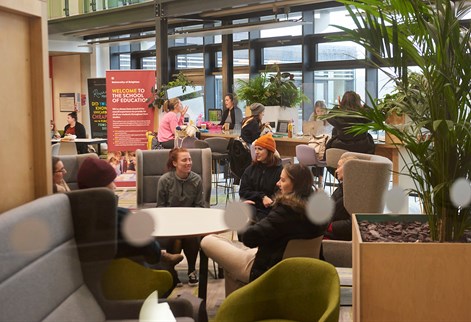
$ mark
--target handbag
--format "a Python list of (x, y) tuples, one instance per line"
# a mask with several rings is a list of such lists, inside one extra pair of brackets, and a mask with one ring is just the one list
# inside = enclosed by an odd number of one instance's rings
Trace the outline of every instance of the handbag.
[(310, 147), (314, 148), (315, 151), (319, 160), (323, 160), (324, 158), (326, 148), (326, 144), (329, 139), (329, 136), (325, 134), (320, 134), (322, 135), (313, 135), (309, 141), (308, 144)]

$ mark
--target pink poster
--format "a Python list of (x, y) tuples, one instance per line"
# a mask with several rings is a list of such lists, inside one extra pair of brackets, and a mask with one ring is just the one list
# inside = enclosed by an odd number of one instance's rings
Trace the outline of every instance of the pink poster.
[(146, 135), (147, 131), (153, 131), (154, 114), (154, 109), (148, 107), (148, 98), (153, 96), (151, 89), (155, 84), (155, 71), (149, 70), (135, 70), (123, 71), (106, 71), (106, 78), (107, 131), (108, 143), (108, 149), (107, 160), (113, 167), (117, 174), (115, 182), (118, 187), (132, 187), (136, 185), (136, 165), (135, 149), (147, 150), (148, 139)]
[(152, 95), (151, 90), (155, 83), (155, 71), (151, 70), (117, 70), (117, 71), (106, 71), (106, 96), (108, 112), (107, 122), (108, 148), (109, 151), (134, 151), (137, 149), (147, 149), (147, 140), (146, 131), (153, 131), (154, 109), (148, 107), (147, 99)]

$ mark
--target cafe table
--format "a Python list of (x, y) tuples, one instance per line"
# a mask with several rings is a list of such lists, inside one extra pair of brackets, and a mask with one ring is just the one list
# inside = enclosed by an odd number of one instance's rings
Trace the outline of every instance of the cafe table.
[[(154, 220), (154, 227), (153, 236), (158, 237), (170, 237), (174, 238), (197, 237), (203, 237), (210, 234), (217, 234), (231, 230), (224, 221), (224, 209), (209, 208), (173, 207), (162, 207), (160, 208), (146, 208), (141, 211), (150, 215)], [(201, 248), (199, 254), (200, 265), (199, 268), (199, 283), (198, 296), (203, 299), (206, 299), (207, 293), (208, 269), (208, 258)]]
[[(105, 138), (93, 138), (89, 139), (85, 138), (76, 138), (76, 139), (68, 141), (65, 142), (84, 143), (97, 146), (97, 154), (100, 155), (101, 153), (101, 149), (100, 144), (103, 143), (107, 143), (107, 139)], [(63, 140), (61, 139), (51, 139), (51, 142), (52, 144), (59, 143)]]

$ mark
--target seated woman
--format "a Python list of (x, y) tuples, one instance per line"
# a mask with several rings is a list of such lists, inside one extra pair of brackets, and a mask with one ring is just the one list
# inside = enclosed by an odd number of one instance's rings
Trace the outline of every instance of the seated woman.
[[(86, 137), (86, 131), (84, 125), (77, 121), (77, 112), (73, 111), (75, 112), (68, 113), (67, 118), (67, 123), (68, 123), (64, 128), (64, 130), (63, 137), (67, 135), (75, 135), (77, 139), (78, 138), (80, 139), (81, 138), (85, 139)], [(79, 154), (83, 154), (88, 152), (88, 146), (87, 144), (82, 142), (80, 143), (76, 142), (77, 151)]]
[(217, 235), (210, 235), (203, 238), (201, 246), (205, 253), (225, 269), (226, 291), (226, 296), (244, 283), (249, 283), (257, 278), (273, 266), (282, 260), (283, 254), (289, 240), (294, 239), (310, 239), (323, 235), (326, 225), (315, 225), (306, 217), (306, 203), (312, 192), (313, 178), (309, 169), (301, 164), (289, 164), (283, 168), (278, 184), (279, 192), (275, 199), (273, 207), (269, 214), (263, 219), (257, 223), (248, 227), (244, 234), (242, 242), (249, 248), (242, 249), (226, 239)]
[[(158, 242), (154, 241), (144, 246), (135, 246), (127, 243), (121, 231), (121, 226), (125, 217), (130, 214), (129, 210), (121, 207), (117, 207), (118, 242), (118, 247), (116, 257), (121, 258), (125, 257), (140, 262), (143, 260), (148, 264), (154, 265), (160, 262), (175, 265), (183, 260), (183, 256), (169, 254), (162, 250)], [(77, 176), (77, 182), (80, 189), (103, 187), (108, 188), (114, 191), (116, 188), (114, 181), (117, 175), (115, 170), (107, 161), (93, 158), (86, 158), (83, 162), (79, 169)]]
[(332, 220), (328, 227), (324, 237), (325, 239), (342, 240), (348, 241), (352, 240), (352, 221), (351, 216), (345, 208), (343, 201), (343, 167), (346, 162), (358, 158), (354, 156), (349, 156), (343, 157), (338, 161), (338, 166), (335, 172), (336, 176), (339, 181), (339, 186), (333, 193), (331, 197), (334, 202), (335, 206), (333, 215)]
[(225, 97), (224, 102), (226, 107), (223, 112), (221, 121), (218, 125), (223, 125), (226, 123), (230, 124), (229, 125), (229, 129), (234, 129), (236, 122), (240, 122), (241, 120), (237, 120), (238, 115), (236, 114), (242, 114), (240, 110), (239, 108), (238, 110), (237, 104), (232, 93), (229, 93), (225, 95)]
[(264, 218), (271, 210), (275, 193), (278, 191), (277, 182), (279, 179), (282, 169), (281, 160), (276, 152), (276, 143), (270, 133), (260, 137), (254, 141), (255, 151), (255, 158), (251, 165), (245, 170), (242, 176), (239, 192), (239, 197), (255, 207), (256, 212), (254, 220), (256, 222)]
[(259, 103), (253, 103), (250, 107), (251, 115), (247, 117), (242, 120), (241, 134), (241, 138), (249, 145), (260, 136), (263, 126), (262, 121), (264, 114), (265, 107)]
[[(352, 152), (374, 154), (375, 146), (372, 136), (368, 133), (357, 134), (353, 133), (347, 133), (350, 127), (355, 124), (369, 122), (369, 120), (362, 118), (337, 116), (326, 120), (333, 126), (331, 139), (326, 143), (326, 149), (335, 148), (343, 149)], [(347, 91), (343, 96), (339, 108), (346, 111), (356, 111), (362, 108), (360, 95), (353, 91)]]
[(52, 157), (53, 180), (53, 191), (54, 193), (69, 192), (70, 190), (69, 186), (67, 184), (64, 179), (64, 176), (67, 172), (62, 161), (57, 157)]
[(183, 107), (181, 101), (177, 98), (173, 98), (164, 102), (163, 109), (166, 114), (161, 118), (157, 138), (159, 143), (166, 149), (171, 149), (174, 147), (175, 133), (176, 127), (183, 124), (184, 116), (188, 110), (188, 106)]
[(320, 120), (319, 117), (323, 115), (327, 114), (327, 108), (325, 103), (323, 100), (319, 100), (315, 102), (314, 107), (314, 112), (310, 115), (309, 120), (309, 122), (315, 122), (313, 129), (314, 131), (308, 134), (315, 135), (326, 135), (331, 136), (332, 134), (332, 125), (331, 125), (326, 121), (328, 120)]
[[(201, 178), (199, 175), (191, 171), (192, 167), (192, 161), (190, 153), (186, 149), (180, 148), (175, 148), (169, 151), (169, 158), (167, 164), (169, 171), (160, 177), (158, 182), (157, 193), (157, 207), (205, 207), (203, 195), (203, 186)], [(167, 243), (167, 251), (171, 253), (178, 254), (183, 250), (188, 262), (188, 270), (189, 286), (195, 286), (199, 284), (198, 277), (196, 270), (196, 261), (200, 246), (200, 241), (198, 237), (190, 237), (179, 239), (169, 239)], [(181, 284), (175, 271), (172, 271), (177, 282), (177, 286)]]

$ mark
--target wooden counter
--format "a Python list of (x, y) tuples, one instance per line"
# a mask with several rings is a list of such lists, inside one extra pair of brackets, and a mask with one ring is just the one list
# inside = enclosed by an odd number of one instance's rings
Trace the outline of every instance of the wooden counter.
[[(393, 164), (393, 172), (392, 177), (393, 185), (398, 185), (399, 181), (398, 170), (399, 172), (399, 155), (398, 148), (394, 145), (381, 142), (375, 142), (375, 154), (378, 155), (383, 156), (391, 160)], [(277, 147), (277, 149), (281, 156), (288, 157), (296, 157), (296, 146), (299, 144), (307, 144), (309, 140), (309, 136), (296, 136), (292, 138), (284, 137), (274, 137)], [(223, 133), (219, 130), (202, 133), (200, 133), (202, 139), (213, 137), (236, 138), (241, 134), (232, 130)]]

